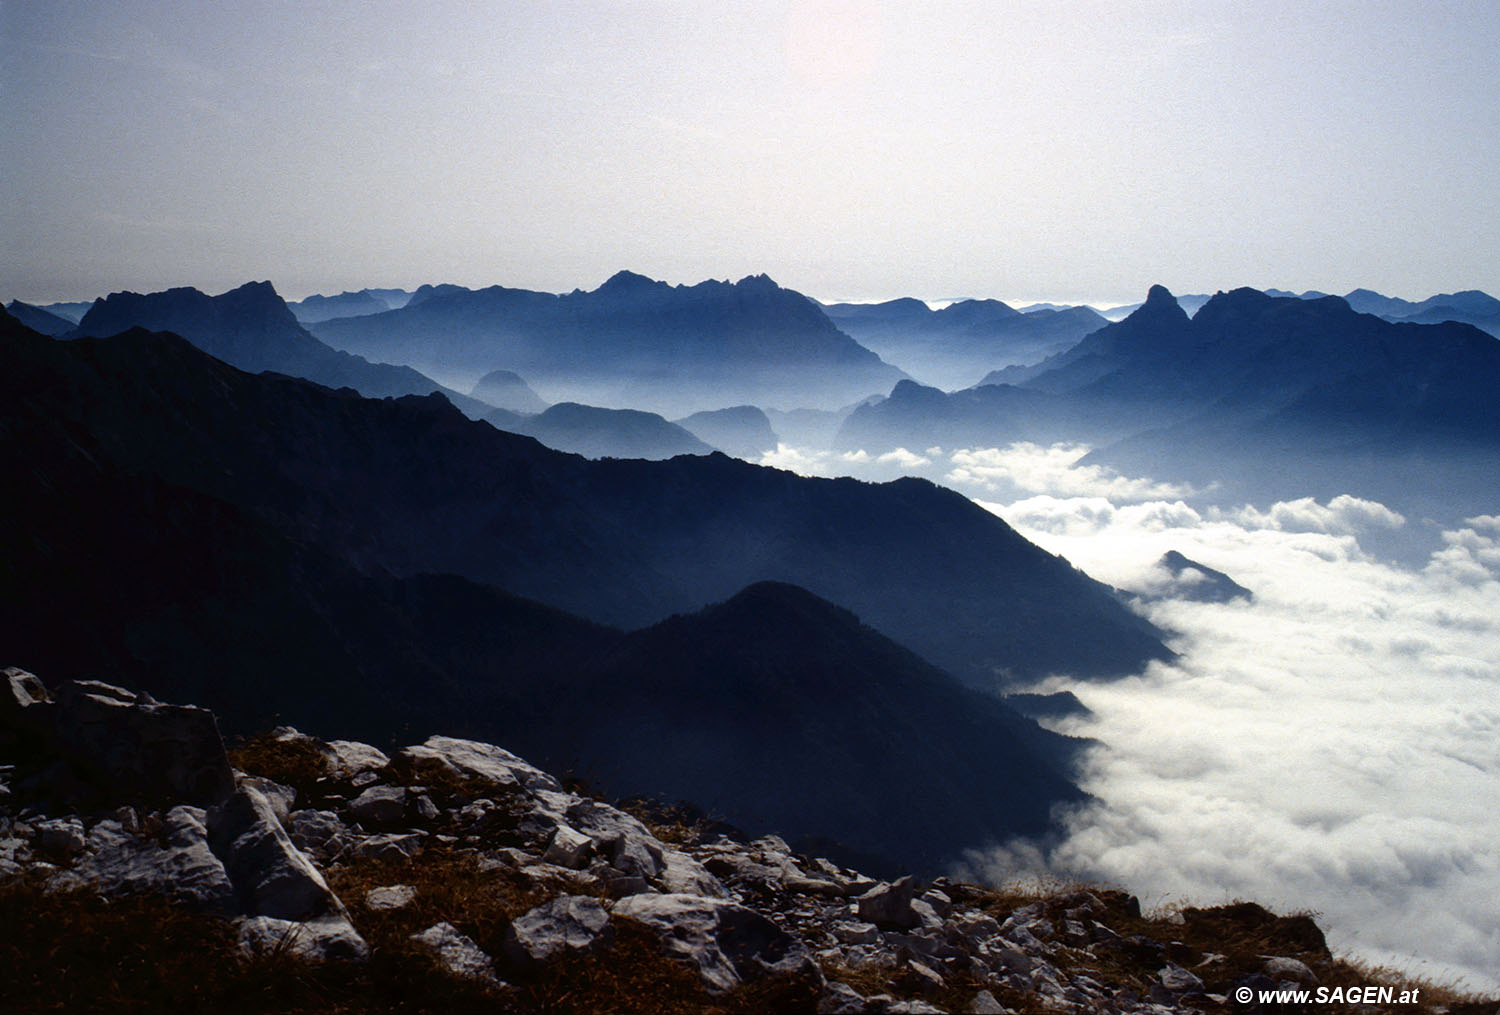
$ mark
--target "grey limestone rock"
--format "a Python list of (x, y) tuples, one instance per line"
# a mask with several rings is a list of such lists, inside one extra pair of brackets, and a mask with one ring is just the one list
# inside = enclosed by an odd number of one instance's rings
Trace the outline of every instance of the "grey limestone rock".
[(244, 917), (237, 921), (239, 948), (244, 954), (262, 954), (275, 953), (288, 954), (307, 962), (346, 961), (363, 961), (369, 958), (370, 952), (368, 945), (345, 916), (332, 914), (306, 921), (291, 921), (268, 916)]
[(373, 746), (355, 741), (335, 740), (327, 742), (326, 746), (330, 755), (331, 775), (335, 778), (352, 780), (357, 774), (378, 772), (390, 764), (390, 760), (388, 756)]
[(498, 788), (513, 788), (519, 786), (531, 791), (542, 789), (560, 792), (561, 788), (556, 779), (515, 755), (496, 746), (449, 737), (433, 736), (420, 746), (404, 748), (397, 756), (417, 768), (425, 764), (434, 764), (454, 775), (489, 783)]
[(818, 978), (822, 976), (805, 946), (754, 909), (723, 900), (680, 894), (637, 894), (620, 900), (614, 904), (613, 915), (638, 921), (658, 932), (665, 954), (696, 969), (711, 993), (724, 993), (746, 981), (770, 974), (801, 973)]
[(235, 905), (234, 887), (220, 859), (211, 850), (207, 839), (204, 810), (181, 804), (163, 815), (160, 837), (144, 837), (127, 831), (114, 819), (99, 821), (89, 835), (89, 852), (70, 873), (105, 897), (154, 894), (205, 910), (231, 912)]
[(998, 1001), (989, 990), (980, 990), (970, 1004), (968, 1011), (973, 1015), (1005, 1015), (1007, 1009), (1002, 1005)]
[(451, 973), (457, 976), (477, 979), (498, 985), (500, 981), (496, 975), (491, 957), (449, 923), (442, 922), (412, 936), (412, 939), (433, 954), (434, 958)]
[(893, 883), (878, 884), (857, 899), (857, 909), (860, 919), (884, 928), (904, 929), (917, 926), (920, 921), (917, 913), (913, 911), (912, 905), (915, 883), (912, 877), (906, 876)]
[(366, 893), (364, 901), (367, 908), (375, 910), (388, 910), (405, 908), (415, 900), (417, 893), (416, 887), (408, 885), (392, 885), (373, 888)]
[(830, 981), (826, 985), (817, 1008), (818, 1015), (861, 1015), (870, 1010), (867, 999), (847, 984), (839, 981)]
[(224, 861), (224, 867), (234, 885), (243, 911), (248, 915), (269, 916), (292, 921), (303, 921), (332, 914), (348, 917), (316, 867), (292, 843), (263, 794), (246, 785), (221, 804), (207, 812), (207, 839), (215, 854)]
[(1175, 964), (1169, 962), (1158, 974), (1161, 985), (1174, 994), (1197, 992), (1202, 992), (1204, 988), (1203, 982), (1196, 974)]
[(403, 786), (372, 785), (349, 803), (349, 813), (363, 824), (374, 826), (392, 825), (401, 821), (405, 814), (407, 791)]
[(293, 842), (300, 848), (322, 858), (328, 858), (338, 853), (344, 847), (344, 840), (351, 832), (334, 811), (308, 809), (293, 812), (289, 817), (287, 828)]
[(597, 899), (581, 896), (563, 895), (529, 911), (512, 922), (505, 935), (505, 956), (511, 963), (523, 967), (539, 964), (563, 953), (592, 953), (607, 947), (612, 939), (609, 914)]
[(78, 681), (61, 685), (56, 695), (57, 706), (52, 726), (53, 747), (112, 794), (125, 801), (138, 799), (206, 805), (222, 800), (234, 791), (234, 777), (212, 712), (193, 706), (162, 704), (134, 692), (93, 681)]
[(559, 824), (555, 828), (543, 857), (544, 861), (564, 867), (576, 869), (586, 866), (588, 857), (593, 848), (593, 839), (566, 824)]
[(425, 835), (417, 832), (376, 835), (367, 837), (348, 847), (348, 855), (385, 862), (398, 862), (412, 859), (421, 849)]
[(34, 846), (36, 851), (54, 860), (67, 861), (83, 852), (88, 842), (83, 822), (78, 817), (64, 817), (39, 821), (33, 825), (35, 835)]
[(1263, 972), (1274, 980), (1291, 980), (1303, 985), (1314, 986), (1319, 985), (1319, 980), (1313, 970), (1300, 960), (1288, 957), (1271, 957), (1264, 963)]

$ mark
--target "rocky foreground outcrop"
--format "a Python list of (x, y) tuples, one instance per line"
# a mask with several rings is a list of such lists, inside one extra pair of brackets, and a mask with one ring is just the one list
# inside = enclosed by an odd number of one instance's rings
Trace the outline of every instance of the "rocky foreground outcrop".
[[(1308, 917), (1275, 917), (1250, 902), (1147, 919), (1134, 898), (1108, 889), (1023, 898), (944, 880), (879, 882), (821, 859), (796, 855), (775, 835), (750, 841), (709, 823), (683, 824), (662, 808), (641, 818), (579, 793), (500, 747), (440, 736), (388, 753), (366, 744), (323, 740), (280, 727), (228, 755), (210, 714), (93, 681), (49, 688), (30, 673), (10, 668), (0, 679), (0, 890), (20, 884), (109, 900), (156, 896), (230, 926), (242, 963), (278, 959), (345, 971), (339, 983), (350, 984), (393, 954), (413, 956), (497, 1010), (595, 1010), (631, 1007), (617, 983), (637, 993), (676, 975), (680, 1010), (814, 1010), (821, 1012), (1134, 1012), (1255, 1010), (1232, 1001), (1235, 988), (1357, 983), (1329, 954), (1320, 931)], [(542, 1000), (540, 984), (567, 986)]]

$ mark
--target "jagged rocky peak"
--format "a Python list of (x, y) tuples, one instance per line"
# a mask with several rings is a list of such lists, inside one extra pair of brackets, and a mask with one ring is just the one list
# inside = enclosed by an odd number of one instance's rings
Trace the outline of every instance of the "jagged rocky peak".
[(776, 291), (782, 288), (770, 276), (764, 273), (759, 273), (754, 275), (746, 276), (735, 283), (735, 287), (748, 292), (763, 291)]
[(1181, 320), (1185, 322), (1189, 319), (1186, 311), (1182, 308), (1177, 299), (1164, 285), (1155, 284), (1150, 287), (1146, 300), (1139, 309), (1132, 314), (1132, 318)]
[[(111, 1003), (129, 1002), (163, 976), (201, 1003), (212, 989), (244, 990), (282, 963), (300, 964), (294, 980), (325, 1006), (346, 995), (428, 1005), (434, 990), (458, 1009), (548, 1010), (563, 988), (574, 1010), (608, 1010), (623, 989), (674, 998), (671, 1009), (928, 1012), (1157, 1013), (1220, 1010), (1234, 990), (1340, 982), (1353, 974), (1330, 957), (1323, 935), (1309, 916), (1277, 917), (1251, 902), (1152, 916), (1126, 893), (1108, 888), (1022, 898), (947, 879), (879, 881), (791, 847), (774, 833), (753, 840), (688, 808), (638, 801), (634, 813), (566, 789), (556, 778), (495, 745), (441, 736), (391, 750), (279, 727), (228, 751), (200, 709), (157, 703), (144, 694), (89, 681), (49, 688), (28, 672), (10, 669), (0, 684), (0, 915), (25, 919), (9, 900), (73, 892), (113, 900), (109, 909), (128, 911), (132, 900), (157, 897), (200, 922), (202, 940), (229, 938), (252, 963), (236, 980), (231, 951), (147, 956), (152, 982), (107, 969)], [(208, 798), (143, 800), (108, 782), (109, 765), (146, 756), (141, 745), (171, 741), (214, 764), (224, 776)], [(66, 702), (87, 700), (113, 711), (115, 738), (87, 743), (67, 740)], [(69, 938), (88, 941), (107, 914), (81, 904), (67, 924)], [(743, 593), (807, 606), (798, 590), (767, 582)], [(32, 958), (22, 933), (4, 954), (18, 963)], [(9, 985), (46, 993), (57, 981), (43, 976)], [(114, 961), (102, 936), (89, 953), (92, 962)], [(34, 999), (36, 1011), (67, 1006), (48, 995)], [(99, 975), (74, 963), (70, 978)]]

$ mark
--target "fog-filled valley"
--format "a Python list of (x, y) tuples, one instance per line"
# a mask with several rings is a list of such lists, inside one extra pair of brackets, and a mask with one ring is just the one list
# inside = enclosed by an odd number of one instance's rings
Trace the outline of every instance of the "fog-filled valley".
[(995, 300), (822, 304), (762, 276), (675, 286), (622, 271), (594, 290), (552, 294), (505, 288), (368, 289), (288, 303), (265, 281), (213, 296), (187, 289), (111, 294), (90, 304), (10, 305), (3, 339), (4, 453), (18, 486), (3, 543), (4, 662), (66, 678), (94, 676), (214, 708), (227, 728), (249, 734), (283, 716), (307, 728), (386, 741), (404, 731), (485, 737), (621, 795), (653, 795), (886, 875), (952, 873), (989, 884), (1053, 876), (1121, 887), (1153, 905), (1254, 899), (1277, 910), (1316, 912), (1335, 950), (1486, 991), (1500, 987), (1495, 899), (1500, 661), (1500, 351), (1491, 299), (1475, 293), (1410, 303), (1359, 290), (1345, 297), (1236, 290), (1179, 300), (1162, 286), (1112, 320), (1087, 306), (1017, 310)]

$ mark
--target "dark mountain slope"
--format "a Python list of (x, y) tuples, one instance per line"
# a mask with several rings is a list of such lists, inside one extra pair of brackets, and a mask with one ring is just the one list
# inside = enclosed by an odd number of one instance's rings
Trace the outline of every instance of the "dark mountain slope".
[(775, 828), (792, 840), (837, 837), (920, 869), (937, 869), (958, 844), (982, 842), (1001, 826), (1036, 836), (1048, 830), (1050, 806), (1083, 799), (1067, 777), (1074, 744), (958, 682), (859, 622), (854, 615), (794, 586), (762, 582), (694, 615), (678, 616), (627, 637), (579, 693), (597, 704), (596, 722), (579, 737), (581, 770), (618, 791), (652, 787), (669, 798), (693, 800), (712, 812), (741, 815), (753, 831)]
[(615, 407), (631, 407), (678, 415), (733, 403), (838, 406), (887, 388), (903, 375), (837, 329), (814, 302), (759, 275), (735, 283), (708, 281), (692, 286), (674, 286), (622, 271), (595, 290), (558, 295), (497, 287), (472, 292), (454, 287), (419, 292), (404, 309), (374, 316), (330, 321), (313, 328), (328, 343), (354, 353), (408, 364), (438, 376), (475, 378), (498, 367), (519, 372), (548, 398)]
[(882, 485), (804, 478), (716, 456), (659, 462), (587, 461), (466, 419), (439, 396), (375, 401), (285, 378), (241, 374), (173, 338), (134, 332), (108, 339), (62, 343), (17, 337), (6, 344), (6, 383), (14, 401), (84, 435), (121, 468), (224, 500), (300, 541), (319, 546), (368, 573), (452, 572), (616, 626), (637, 626), (723, 599), (756, 580), (786, 580), (857, 611), (871, 624), (967, 680), (988, 683), (998, 674), (1037, 676), (1061, 670), (1090, 674), (1125, 673), (1167, 653), (1149, 626), (1118, 604), (1109, 590), (1021, 538), (997, 518), (956, 494), (913, 479)]
[(135, 328), (176, 333), (211, 355), (250, 372), (272, 371), (312, 380), (330, 387), (351, 387), (370, 398), (440, 391), (472, 416), (482, 415), (489, 408), (456, 392), (450, 391), (409, 367), (374, 362), (330, 348), (307, 332), (268, 282), (250, 283), (214, 297), (188, 287), (149, 294), (116, 293), (96, 302), (69, 337), (104, 337)]

